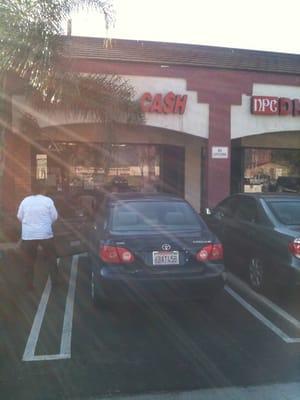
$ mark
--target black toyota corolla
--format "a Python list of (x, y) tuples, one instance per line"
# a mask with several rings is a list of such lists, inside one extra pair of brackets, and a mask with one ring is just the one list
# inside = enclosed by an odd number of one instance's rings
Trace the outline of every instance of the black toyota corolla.
[(225, 277), (223, 259), (223, 248), (216, 236), (209, 230), (205, 223), (192, 207), (184, 200), (172, 196), (152, 194), (124, 193), (109, 196), (105, 201), (95, 223), (91, 239), (92, 247), (90, 252), (91, 270), (91, 294), (95, 304), (127, 300), (132, 299), (140, 301), (203, 299), (211, 299), (223, 290)]

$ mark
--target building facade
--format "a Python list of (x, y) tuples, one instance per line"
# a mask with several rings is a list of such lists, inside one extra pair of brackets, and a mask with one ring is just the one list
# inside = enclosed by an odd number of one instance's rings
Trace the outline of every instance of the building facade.
[(6, 138), (3, 204), (4, 208), (13, 213), (20, 199), (29, 192), (34, 180), (45, 180), (51, 190), (70, 191), (80, 188), (89, 189), (100, 188), (116, 179), (125, 180), (133, 190), (156, 190), (178, 194), (186, 198), (198, 211), (207, 206), (213, 206), (232, 192), (273, 190), (280, 176), (300, 177), (300, 56), (294, 55), (181, 44), (111, 40), (108, 45), (104, 40), (93, 38), (65, 37), (65, 50), (72, 59), (70, 67), (74, 72), (85, 74), (117, 74), (125, 78), (134, 87), (136, 97), (145, 113), (145, 123), (141, 125), (114, 124), (107, 144), (107, 133), (101, 124), (81, 118), (72, 118), (61, 113), (48, 115), (38, 111), (35, 115), (39, 129), (36, 133), (34, 127), (24, 132), (19, 104), (26, 110), (21, 90), (12, 90), (12, 127)]

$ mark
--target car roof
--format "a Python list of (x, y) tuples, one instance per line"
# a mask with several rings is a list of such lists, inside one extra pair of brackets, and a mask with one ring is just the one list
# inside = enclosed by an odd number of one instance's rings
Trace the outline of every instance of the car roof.
[(117, 193), (112, 193), (108, 195), (107, 196), (107, 201), (111, 203), (113, 202), (124, 201), (158, 201), (180, 201), (184, 202), (186, 201), (182, 198), (171, 194), (153, 193), (130, 192), (125, 192), (121, 193), (115, 192)]
[(240, 193), (233, 196), (249, 197), (256, 198), (256, 199), (273, 200), (290, 200), (299, 199), (300, 201), (300, 193), (284, 193), (264, 192), (262, 193), (259, 192), (255, 193)]

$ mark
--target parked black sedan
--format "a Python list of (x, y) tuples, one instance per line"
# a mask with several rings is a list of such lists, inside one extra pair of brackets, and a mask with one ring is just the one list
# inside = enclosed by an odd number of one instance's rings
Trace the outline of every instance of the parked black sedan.
[(269, 286), (279, 284), (288, 287), (294, 287), (300, 284), (300, 196), (290, 194), (257, 193), (253, 194), (240, 194), (229, 197), (223, 201), (214, 209), (207, 212), (207, 222), (210, 228), (218, 235), (224, 246), (225, 257), (228, 261), (228, 265), (235, 263), (243, 273), (245, 271), (250, 284), (256, 291), (262, 291)]
[(141, 302), (146, 301), (212, 298), (223, 289), (224, 281), (223, 248), (216, 236), (211, 233), (202, 219), (187, 202), (179, 198), (156, 194), (126, 193), (118, 193), (107, 198), (95, 223), (91, 241), (93, 248), (90, 253), (91, 267), (91, 293), (94, 303), (98, 304), (133, 299)]

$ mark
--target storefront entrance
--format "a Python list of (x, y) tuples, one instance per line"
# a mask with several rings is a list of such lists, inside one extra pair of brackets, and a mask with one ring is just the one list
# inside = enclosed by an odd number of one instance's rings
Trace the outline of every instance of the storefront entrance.
[(44, 180), (50, 191), (57, 191), (70, 192), (82, 189), (98, 189), (114, 190), (118, 185), (134, 191), (151, 192), (156, 191), (175, 194), (184, 197), (185, 153), (184, 147), (177, 146), (148, 144), (112, 144), (108, 145), (97, 143), (61, 142), (41, 142), (38, 150), (32, 149), (32, 164), (34, 168), (33, 179)]
[[(253, 144), (254, 146), (241, 147), (234, 143), (232, 148), (231, 171), (231, 189), (232, 193), (243, 192), (272, 192), (277, 191), (296, 192), (300, 192), (300, 145), (298, 133), (288, 134), (276, 134), (270, 135), (262, 135), (257, 138), (253, 137), (244, 142), (246, 145)], [(285, 148), (290, 142), (286, 139), (290, 139), (291, 148)]]

